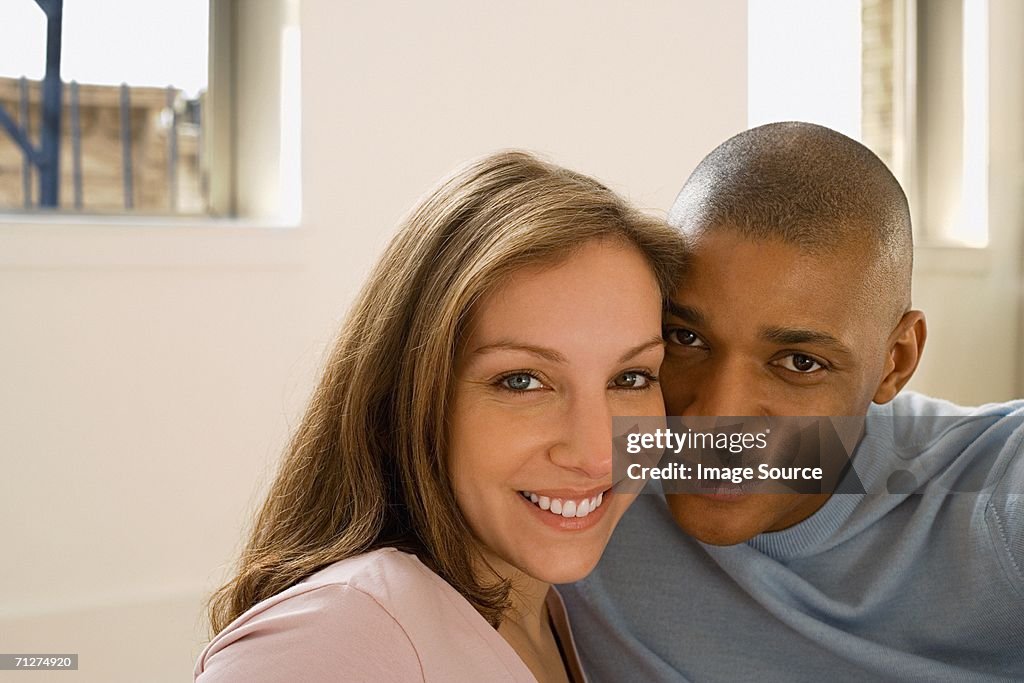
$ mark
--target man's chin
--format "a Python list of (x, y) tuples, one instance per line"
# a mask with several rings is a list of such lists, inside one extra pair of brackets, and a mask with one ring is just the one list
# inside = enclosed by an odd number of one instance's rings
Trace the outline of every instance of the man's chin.
[(712, 499), (694, 494), (666, 494), (666, 501), (675, 522), (684, 532), (703, 543), (719, 546), (724, 546), (740, 544), (767, 530), (772, 524), (771, 518), (764, 506), (771, 506), (770, 494), (744, 496), (734, 501), (720, 498)]

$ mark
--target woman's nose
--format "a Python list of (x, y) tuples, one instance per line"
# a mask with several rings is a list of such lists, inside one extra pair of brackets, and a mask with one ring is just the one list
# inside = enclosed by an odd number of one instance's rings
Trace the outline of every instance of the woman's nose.
[(601, 396), (580, 396), (568, 404), (563, 419), (561, 438), (552, 448), (550, 457), (555, 464), (567, 469), (575, 470), (590, 479), (597, 480), (610, 478), (612, 469), (613, 438), (612, 429), (612, 411), (605, 391)]

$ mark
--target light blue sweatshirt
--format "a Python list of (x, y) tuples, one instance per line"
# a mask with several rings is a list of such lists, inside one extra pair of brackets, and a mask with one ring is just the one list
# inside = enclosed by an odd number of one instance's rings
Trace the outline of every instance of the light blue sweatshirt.
[[(677, 528), (661, 495), (642, 494), (621, 521), (596, 571), (585, 580), (559, 589), (568, 606), (580, 655), (591, 681), (825, 681), (1024, 681), (1024, 460), (1024, 401), (966, 409), (916, 394), (902, 394), (886, 406), (871, 406), (867, 433), (853, 454), (854, 467), (868, 491), (884, 490), (896, 470), (912, 471), (921, 484), (916, 493), (836, 494), (812, 517), (784, 531), (762, 534), (743, 544), (719, 548), (696, 541)], [(940, 420), (902, 416), (958, 416)]]

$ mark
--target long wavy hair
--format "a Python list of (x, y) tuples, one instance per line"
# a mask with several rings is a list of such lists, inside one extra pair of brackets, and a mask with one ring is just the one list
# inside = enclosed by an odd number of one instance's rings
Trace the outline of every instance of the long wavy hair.
[(681, 236), (662, 221), (635, 210), (599, 182), (519, 151), (496, 153), (463, 166), (425, 196), (404, 221), (363, 288), (345, 321), (303, 418), (286, 451), (265, 501), (256, 517), (233, 578), (213, 594), (208, 603), (211, 631), (215, 635), (250, 607), (340, 560), (388, 546), (412, 553), (457, 590), (495, 627), (509, 603), (509, 582), (480, 576), (481, 551), (456, 502), (448, 468), (446, 417), (451, 398), (456, 350), (473, 303), (524, 266), (562, 262), (582, 245), (597, 239), (616, 239), (635, 246), (646, 258), (665, 296), (671, 290), (685, 254)]

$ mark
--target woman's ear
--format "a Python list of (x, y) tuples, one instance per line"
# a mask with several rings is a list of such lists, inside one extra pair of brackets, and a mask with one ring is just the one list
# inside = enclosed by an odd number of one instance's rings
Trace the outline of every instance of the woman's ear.
[(887, 344), (888, 351), (885, 372), (873, 398), (874, 403), (883, 404), (892, 400), (911, 378), (917, 367), (924, 349), (927, 331), (924, 313), (918, 310), (911, 310), (905, 313), (889, 338)]

